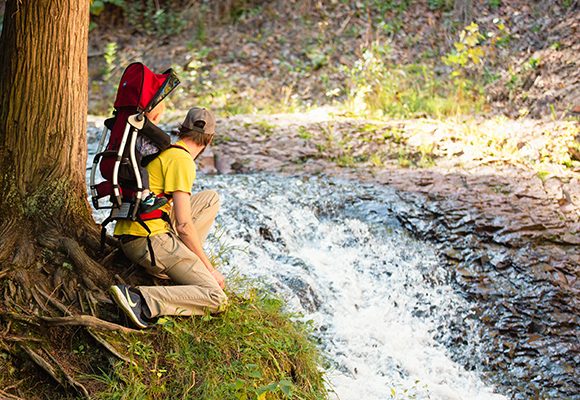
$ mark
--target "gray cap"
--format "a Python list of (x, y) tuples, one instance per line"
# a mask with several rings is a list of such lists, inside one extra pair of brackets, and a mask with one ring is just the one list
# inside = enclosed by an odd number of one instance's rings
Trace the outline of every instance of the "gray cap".
[[(194, 107), (190, 109), (182, 125), (185, 128), (207, 134), (214, 134), (215, 124), (216, 121), (215, 116), (210, 110), (203, 108), (198, 107)], [(198, 127), (193, 124), (198, 121), (203, 121), (205, 124), (203, 128)]]

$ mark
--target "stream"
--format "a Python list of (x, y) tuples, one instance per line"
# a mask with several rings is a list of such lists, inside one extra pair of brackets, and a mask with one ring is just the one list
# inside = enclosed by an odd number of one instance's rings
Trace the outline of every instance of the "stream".
[[(433, 242), (416, 239), (398, 217), (398, 212), (409, 206), (389, 187), (334, 179), (322, 176), (294, 177), (263, 173), (230, 175), (204, 175), (199, 172), (193, 191), (212, 189), (220, 194), (221, 207), (212, 232), (219, 232), (220, 240), (232, 248), (222, 266), (225, 275), (240, 274), (259, 281), (274, 293), (286, 300), (290, 311), (299, 313), (303, 321), (310, 321), (321, 348), (330, 361), (327, 373), (332, 399), (348, 400), (399, 399), (447, 399), (484, 400), (529, 398), (527, 389), (513, 389), (511, 381), (502, 379), (503, 371), (492, 371), (489, 366), (490, 352), (497, 351), (497, 346), (481, 318), (481, 305), (465, 294), (455, 282), (455, 274), (441, 262)], [(89, 140), (88, 167), (92, 165), (95, 145)], [(548, 392), (535, 398), (562, 398)], [(100, 222), (105, 215), (95, 211), (95, 219)], [(530, 363), (537, 354), (529, 354)]]

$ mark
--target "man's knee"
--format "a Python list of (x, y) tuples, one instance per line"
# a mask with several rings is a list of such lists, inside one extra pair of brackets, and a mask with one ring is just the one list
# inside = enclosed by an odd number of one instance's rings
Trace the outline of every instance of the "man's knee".
[(213, 190), (209, 189), (196, 193), (191, 196), (191, 200), (192, 206), (195, 204), (205, 204), (206, 208), (213, 207), (219, 207), (219, 196), (217, 192)]

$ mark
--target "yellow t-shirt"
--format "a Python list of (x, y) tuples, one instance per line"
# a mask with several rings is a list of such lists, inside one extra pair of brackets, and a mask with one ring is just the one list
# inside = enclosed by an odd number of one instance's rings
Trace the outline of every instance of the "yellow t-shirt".
[[(196, 176), (196, 166), (190, 153), (180, 148), (170, 147), (149, 163), (146, 168), (149, 173), (150, 186), (150, 190), (157, 195), (162, 193), (171, 194), (176, 191), (181, 191), (190, 193)], [(124, 235), (147, 236), (147, 231), (137, 222), (126, 220), (118, 220), (115, 227), (114, 236)], [(151, 235), (156, 235), (162, 233), (167, 233), (169, 230), (166, 222), (160, 218), (144, 221), (151, 231)], [(179, 141), (174, 144), (187, 150), (187, 146), (182, 141)], [(171, 207), (171, 201), (160, 209), (168, 212)]]

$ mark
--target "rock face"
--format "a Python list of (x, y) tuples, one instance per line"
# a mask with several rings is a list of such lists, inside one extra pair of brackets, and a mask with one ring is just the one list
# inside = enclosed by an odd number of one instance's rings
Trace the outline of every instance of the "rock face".
[[(331, 118), (323, 113), (315, 115), (256, 117), (243, 116), (222, 120), (218, 126), (219, 135), (212, 148), (216, 158), (215, 167), (221, 173), (244, 173), (263, 170), (286, 174), (324, 174), (347, 179), (368, 181), (393, 186), (407, 206), (394, 210), (403, 226), (418, 237), (430, 240), (438, 247), (441, 262), (447, 266), (451, 280), (467, 299), (477, 304), (477, 318), (485, 323), (484, 339), (489, 345), (488, 352), (469, 360), (461, 360), (466, 366), (483, 370), (513, 398), (580, 398), (580, 372), (576, 367), (580, 362), (578, 339), (580, 332), (580, 247), (580, 188), (578, 168), (570, 159), (567, 146), (572, 145), (578, 132), (578, 125), (548, 121), (473, 121), (469, 124), (446, 124), (432, 121), (378, 122)], [(451, 340), (449, 335), (441, 332), (440, 341)]]

